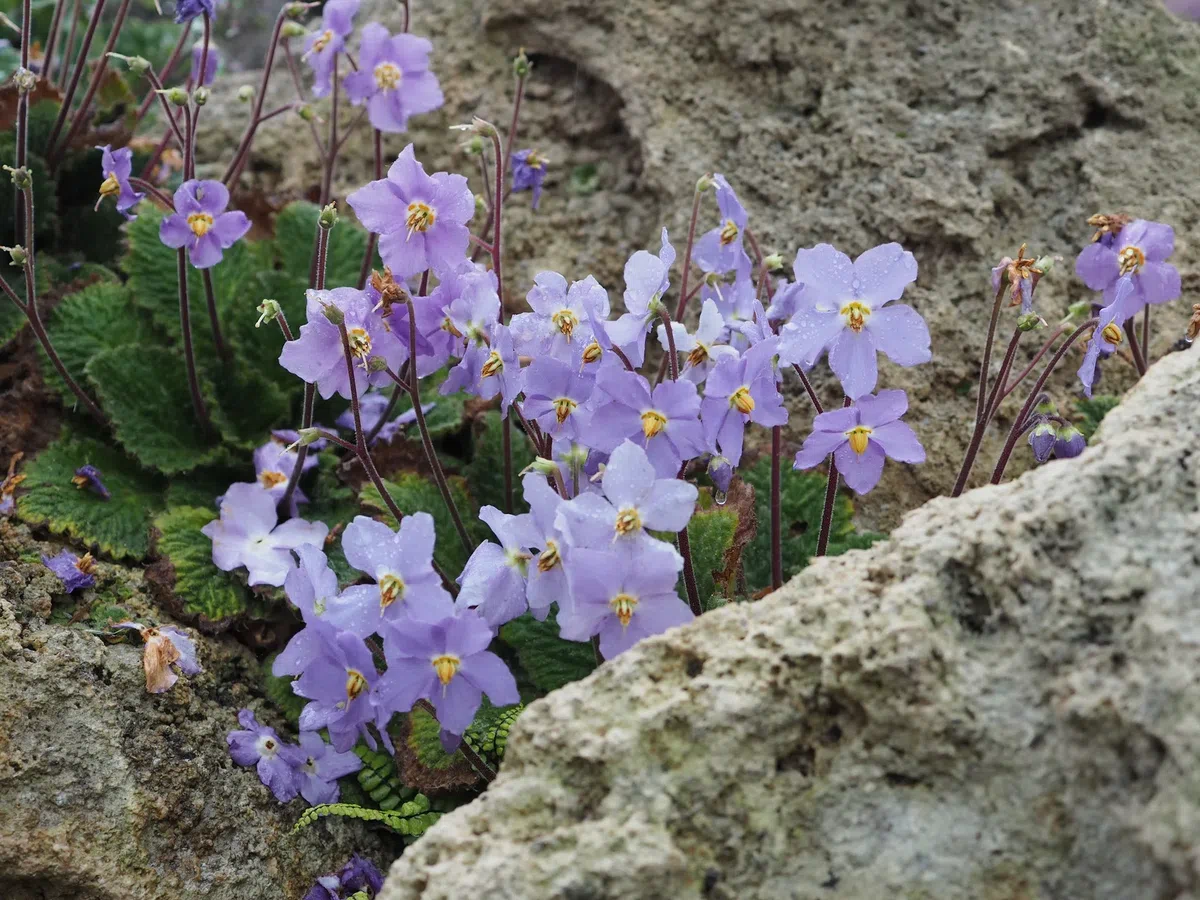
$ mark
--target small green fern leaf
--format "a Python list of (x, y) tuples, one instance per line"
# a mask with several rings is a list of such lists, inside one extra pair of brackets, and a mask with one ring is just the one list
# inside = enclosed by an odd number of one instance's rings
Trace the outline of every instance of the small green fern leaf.
[(357, 780), (364, 791), (381, 810), (392, 811), (416, 796), (416, 790), (403, 785), (397, 774), (394, 758), (387, 754), (372, 750), (360, 743), (353, 750), (365, 764), (357, 774)]
[(431, 811), (428, 797), (418, 793), (414, 798), (394, 810), (379, 810), (352, 804), (324, 804), (308, 808), (293, 828), (293, 834), (324, 817), (333, 816), (352, 818), (367, 822), (378, 822), (406, 837), (415, 837), (424, 833), (443, 814)]
[(480, 715), (472, 724), (463, 736), (463, 740), (471, 749), (493, 765), (503, 760), (509, 733), (513, 724), (524, 708), (523, 703), (513, 706), (493, 709), (494, 716), (486, 718)]

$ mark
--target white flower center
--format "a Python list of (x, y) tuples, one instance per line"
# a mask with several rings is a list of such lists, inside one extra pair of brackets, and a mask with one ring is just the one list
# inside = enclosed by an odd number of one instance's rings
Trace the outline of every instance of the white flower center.
[(398, 66), (391, 62), (382, 62), (375, 67), (373, 74), (378, 88), (384, 91), (391, 91), (397, 88), (402, 80), (402, 72)]

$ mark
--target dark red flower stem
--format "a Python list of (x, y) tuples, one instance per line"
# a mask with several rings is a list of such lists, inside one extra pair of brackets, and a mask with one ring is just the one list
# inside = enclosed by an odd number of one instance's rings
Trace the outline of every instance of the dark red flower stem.
[(814, 408), (816, 414), (820, 414), (824, 411), (819, 399), (811, 383), (799, 365), (793, 363), (793, 369), (799, 378)]
[(1003, 388), (995, 404), (997, 408), (1004, 399), (1015, 390), (1018, 385), (1029, 375), (1055, 342), (1066, 330), (1066, 325), (1060, 325), (1050, 337), (1046, 340), (1025, 369)]
[(673, 323), (669, 312), (664, 303), (660, 310), (660, 315), (664, 324), (668, 345), (667, 364), (670, 374), (671, 380), (678, 380), (679, 373), (678, 364), (678, 357), (673, 330)]
[[(15, 164), (18, 170), (26, 165), (28, 146), (28, 122), (29, 96), (25, 91), (19, 91), (17, 115), (16, 155)], [(32, 0), (23, 0), (22, 8), (20, 64), (23, 69), (29, 70), (32, 35)], [(32, 244), (32, 226), (26, 231), (26, 209), (22, 199), (19, 195), (14, 198), (14, 241), (25, 240), (27, 244)]]
[(683, 560), (683, 573), (685, 588), (687, 594), (689, 607), (695, 616), (701, 616), (704, 611), (701, 605), (693, 563), (687, 526), (678, 533), (679, 550)]
[[(839, 480), (839, 474), (834, 456), (830, 453), (828, 479), (816, 552), (818, 558), (826, 555), (828, 548)], [(845, 397), (843, 404), (843, 408), (849, 407), (852, 403), (851, 398)]]
[[(369, 277), (373, 263), (378, 240), (378, 233), (370, 232), (368, 242), (360, 272), (358, 284), (358, 289), (363, 291)], [(378, 129), (374, 129), (374, 180), (381, 180), (383, 176), (382, 143), (382, 134)]]
[(61, 106), (46, 143), (45, 154), (53, 160), (53, 150), (61, 134), (71, 109), (75, 94), (84, 69), (87, 63), (87, 57), (107, 0), (96, 0), (76, 63), (65, 90)]
[(1149, 363), (1150, 351), (1151, 319), (1151, 305), (1147, 304), (1143, 309), (1143, 316), (1141, 336), (1141, 345), (1144, 351), (1146, 357), (1145, 361)]
[(160, 102), (168, 121), (168, 125), (179, 144), (182, 153), (185, 149), (185, 137), (179, 126), (177, 117), (170, 103), (163, 92), (163, 84), (152, 71), (147, 71), (146, 76), (151, 83), (152, 89), (147, 98), (151, 102), (156, 96)]
[(783, 584), (782, 550), (781, 474), (782, 426), (773, 426), (771, 430), (772, 443), (771, 454), (770, 490), (771, 494), (770, 520), (771, 536), (772, 589), (778, 590)]
[(145, 117), (156, 96), (154, 89), (161, 89), (164, 82), (170, 78), (171, 73), (181, 57), (184, 48), (190, 35), (193, 20), (189, 20), (181, 32), (178, 40), (169, 58), (156, 76), (151, 69), (146, 73), (151, 82), (152, 89), (143, 99), (135, 117), (134, 124), (135, 128)]
[(254, 106), (247, 128), (231, 161), (222, 179), (227, 186), (231, 183), (243, 164), (247, 156), (257, 128), (261, 121), (263, 107), (271, 74), (273, 69), (277, 47), (279, 43), (281, 29), (287, 14), (288, 4), (284, 4), (277, 16), (268, 48), (261, 79), (254, 101)]
[[(63, 12), (68, 0), (56, 0), (55, 7), (50, 26), (41, 66), (41, 75), (49, 82), (51, 69)], [(32, 4), (24, 2), (23, 7), (23, 16), (29, 16), (24, 12), (24, 7)]]
[(157, 187), (144, 179), (137, 177), (131, 177), (129, 180), (131, 186), (149, 195), (171, 212), (175, 212), (174, 203), (172, 197), (163, 192)]
[[(694, 194), (690, 217), (687, 241), (682, 266), (679, 299), (677, 304), (674, 319), (682, 322), (688, 302), (696, 291), (689, 292), (690, 271), (700, 206), (704, 194), (698, 187)], [(655, 384), (659, 383), (665, 377), (667, 369), (667, 360), (664, 359), (660, 365)], [(667, 332), (670, 333), (670, 325)]]
[(984, 436), (1002, 399), (1001, 394), (1006, 383), (1022, 333), (1019, 328), (1015, 328), (996, 379), (984, 402), (984, 410), (982, 418), (977, 420), (950, 497), (960, 496), (966, 485), (974, 465)]
[(194, 411), (200, 425), (205, 433), (210, 433), (212, 429), (211, 421), (200, 388), (197, 374), (190, 318), (188, 280), (186, 249), (181, 246), (177, 251), (177, 268), (180, 317), (188, 384)]
[(232, 364), (233, 356), (223, 337), (215, 296), (214, 287), (210, 268), (201, 270), (202, 280), (205, 292), (207, 309), (215, 347), (221, 359), (228, 365)]
[(1147, 361), (1147, 357), (1140, 346), (1137, 335), (1137, 329), (1136, 322), (1131, 321), (1125, 329), (1128, 335), (1131, 353), (1139, 376), (1145, 375), (1148, 368)]
[(988, 328), (981, 365), (975, 420), (975, 427), (978, 432), (982, 427), (987, 405), (987, 389), (991, 358), (996, 329), (1003, 302), (1007, 282), (1002, 278), (999, 287), (996, 292)]
[(1079, 326), (1058, 349), (1037, 380), (1015, 421), (998, 460), (991, 479), (991, 484), (999, 484), (1003, 477), (1005, 469), (1018, 439), (1025, 430), (1029, 416), (1049, 376), (1077, 339), (1088, 329), (1094, 329), (1100, 319), (1093, 317)]
[(78, 30), (81, 14), (82, 0), (74, 0), (71, 15), (71, 23), (64, 51), (63, 62), (58, 75), (57, 84), (60, 93), (65, 92), (69, 74), (71, 70), (70, 61), (75, 40)]

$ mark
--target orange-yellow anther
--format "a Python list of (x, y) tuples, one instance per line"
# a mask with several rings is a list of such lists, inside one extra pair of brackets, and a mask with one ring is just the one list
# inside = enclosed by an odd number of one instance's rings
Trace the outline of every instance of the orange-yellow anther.
[(432, 658), (432, 665), (436, 673), (439, 680), (443, 686), (447, 686), (456, 674), (461, 664), (461, 659), (452, 655), (446, 654)]
[(115, 174), (110, 174), (102, 183), (99, 189), (100, 196), (113, 196), (120, 193), (120, 186)]
[(377, 86), (380, 90), (387, 91), (396, 90), (402, 79), (402, 70), (392, 62), (382, 62), (377, 65), (373, 71), (374, 76)]
[(626, 535), (640, 530), (642, 526), (639, 511), (635, 508), (624, 508), (619, 511), (615, 521), (615, 530), (618, 535)]
[(1120, 252), (1118, 257), (1119, 263), (1119, 271), (1122, 276), (1136, 273), (1146, 264), (1146, 258), (1144, 252), (1139, 248), (1135, 246), (1126, 246)]
[(273, 488), (288, 481), (288, 476), (281, 471), (273, 470), (266, 470), (259, 475), (259, 481), (264, 488), (269, 489)]
[(434, 224), (436, 220), (436, 212), (427, 204), (420, 201), (414, 201), (408, 205), (406, 219), (407, 239), (411, 239), (412, 235), (417, 232), (426, 233)]
[(504, 370), (504, 363), (498, 351), (492, 350), (481, 369), (481, 373), (483, 377), (490, 377), (498, 374)]
[(1101, 336), (1106, 342), (1115, 347), (1119, 345), (1123, 340), (1123, 336), (1120, 328), (1113, 323), (1109, 323), (1102, 329)]
[(667, 423), (667, 418), (657, 411), (650, 410), (645, 412), (641, 416), (643, 434), (647, 439), (652, 438), (662, 432)]
[(556, 542), (551, 539), (547, 539), (545, 548), (539, 556), (537, 566), (539, 571), (544, 573), (551, 570), (561, 563), (561, 558)]
[(755, 402), (751, 394), (748, 386), (743, 385), (730, 395), (730, 405), (743, 414), (749, 414), (755, 409)]
[(719, 239), (722, 246), (727, 246), (736, 241), (739, 235), (739, 228), (733, 220), (727, 219), (722, 228), (719, 235)]
[(869, 441), (869, 436), (873, 430), (868, 427), (860, 425), (845, 433), (849, 441), (851, 448), (855, 453), (860, 455), (866, 451)]
[(638, 604), (638, 598), (629, 594), (621, 593), (613, 597), (610, 601), (610, 606), (613, 610), (623, 628), (629, 625), (635, 610)]
[(360, 327), (352, 327), (347, 330), (348, 342), (350, 347), (351, 355), (356, 358), (365, 360), (369, 356), (372, 345), (371, 337), (366, 330)]
[(552, 321), (558, 331), (570, 340), (573, 334), (574, 329), (578, 326), (579, 320), (575, 313), (569, 309), (560, 309), (552, 315)]
[(404, 598), (405, 590), (405, 583), (400, 577), (394, 574), (386, 574), (378, 582), (380, 593), (380, 609), (385, 609), (395, 602)]
[(348, 700), (353, 701), (367, 690), (369, 686), (365, 676), (360, 672), (353, 669), (348, 669), (345, 686)]
[(598, 342), (594, 340), (584, 348), (582, 355), (582, 360), (584, 364), (595, 363), (601, 359), (603, 352), (602, 348)]
[(867, 318), (869, 318), (871, 311), (866, 305), (858, 301), (850, 301), (840, 309), (840, 313), (845, 319), (848, 326), (851, 330), (857, 333), (862, 331), (865, 326)]
[(212, 227), (214, 222), (213, 216), (208, 213), (200, 212), (198, 213), (193, 213), (187, 216), (187, 224), (197, 238), (205, 236)]

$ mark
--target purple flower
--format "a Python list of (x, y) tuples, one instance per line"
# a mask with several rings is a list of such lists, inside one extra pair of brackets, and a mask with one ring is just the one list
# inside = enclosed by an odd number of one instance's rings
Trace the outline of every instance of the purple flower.
[[(534, 555), (529, 551), (540, 539), (529, 514), (508, 515), (489, 505), (480, 509), (479, 518), (489, 526), (501, 543), (484, 542), (475, 548), (458, 579), (461, 589), (456, 601), (457, 608), (476, 608), (489, 625), (494, 628), (521, 615), (526, 609), (528, 563)], [(448, 729), (457, 734), (462, 733), (446, 725)]]
[(337, 575), (329, 568), (325, 554), (313, 544), (303, 544), (296, 549), (300, 565), (288, 573), (284, 583), (285, 594), (300, 612), (306, 627), (294, 634), (285, 647), (276, 657), (272, 665), (272, 672), (277, 676), (301, 674), (309, 664), (324, 653), (323, 641), (332, 640), (335, 631), (327, 614), (338, 593)]
[(205, 525), (200, 531), (213, 541), (213, 563), (223, 571), (231, 571), (241, 566), (248, 568), (249, 584), (283, 585), (287, 575), (296, 566), (291, 551), (305, 543), (321, 546), (329, 528), (323, 523), (294, 518), (276, 527), (278, 520), (275, 501), (268, 492), (256, 484), (232, 484), (220, 507), (220, 517)]
[(1124, 339), (1123, 333), (1118, 323), (1124, 310), (1128, 309), (1135, 289), (1131, 278), (1124, 277), (1119, 280), (1113, 302), (1101, 310), (1098, 322), (1088, 343), (1082, 364), (1077, 372), (1080, 379), (1085, 396), (1091, 397), (1096, 375), (1096, 369), (1101, 356), (1109, 356), (1120, 346)]
[(330, 0), (324, 6), (320, 32), (307, 36), (305, 43), (304, 56), (314, 73), (313, 95), (319, 99), (331, 93), (334, 65), (337, 55), (345, 50), (345, 38), (353, 31), (353, 20), (359, 8), (359, 0)]
[[(271, 440), (255, 450), (253, 458), (256, 472), (256, 481), (278, 504), (286, 491), (288, 482), (299, 460), (298, 454), (277, 441)], [(292, 495), (289, 511), (289, 516), (296, 517), (299, 503), (307, 503), (308, 499), (298, 487)], [(310, 452), (305, 459), (303, 471), (307, 472), (318, 464), (317, 456)]]
[(95, 562), (90, 553), (86, 553), (82, 558), (66, 549), (51, 557), (43, 554), (41, 558), (44, 565), (60, 579), (67, 594), (82, 588), (89, 588), (95, 586)]
[(214, 16), (216, 0), (176, 0), (176, 5), (174, 21), (178, 24), (187, 22), (205, 13), (210, 17)]
[(757, 293), (754, 285), (747, 273), (746, 277), (738, 277), (733, 284), (723, 288), (715, 287), (710, 291), (706, 286), (701, 290), (702, 303), (710, 301), (714, 303), (725, 326), (725, 331), (719, 335), (737, 347), (736, 337), (746, 325), (752, 323), (754, 319), (757, 302)]
[[(385, 415), (391, 402), (390, 397), (377, 391), (372, 391), (360, 396), (360, 417), (364, 431), (369, 434), (378, 423), (380, 418)], [(402, 431), (404, 427), (416, 421), (416, 411), (410, 408), (383, 425), (372, 443), (388, 443)], [(355, 427), (353, 411), (348, 409), (336, 418), (335, 423), (339, 428), (353, 432)], [(436, 403), (431, 402), (422, 405), (422, 411), (426, 416), (436, 407)]]
[(224, 249), (228, 249), (249, 230), (251, 223), (242, 211), (225, 211), (230, 199), (228, 190), (222, 182), (189, 180), (183, 183), (174, 194), (175, 214), (165, 217), (160, 226), (160, 239), (165, 245), (174, 249), (186, 246), (192, 266), (199, 269), (210, 268), (221, 261)]
[(624, 271), (626, 286), (624, 297), (627, 312), (613, 322), (607, 323), (606, 328), (609, 339), (623, 351), (634, 365), (640, 367), (644, 359), (646, 335), (651, 325), (662, 309), (662, 297), (669, 288), (669, 271), (675, 260), (675, 250), (669, 242), (667, 229), (663, 228), (661, 234), (661, 246), (657, 257), (644, 250), (636, 251), (627, 262)]
[(221, 54), (218, 48), (210, 43), (208, 50), (207, 62), (204, 66), (204, 76), (202, 81), (199, 77), (201, 65), (204, 64), (204, 47), (203, 40), (193, 44), (191, 62), (191, 81), (193, 85), (209, 86), (213, 83), (221, 65)]
[(1182, 293), (1179, 270), (1165, 261), (1174, 250), (1174, 230), (1168, 225), (1139, 219), (1124, 225), (1111, 242), (1099, 241), (1091, 244), (1082, 251), (1076, 261), (1076, 272), (1090, 289), (1103, 291), (1105, 307), (1117, 304), (1119, 283), (1126, 278), (1131, 281), (1133, 291), (1121, 291), (1121, 304), (1114, 312), (1114, 321), (1118, 326), (1148, 304), (1159, 304), (1176, 299)]
[(552, 448), (553, 459), (558, 463), (566, 484), (571, 486), (571, 496), (577, 496), (581, 493), (600, 491), (598, 485), (592, 482), (601, 474), (603, 465), (607, 462), (608, 454), (593, 449), (581, 442), (555, 441)]
[[(717, 343), (727, 332), (725, 321), (714, 300), (706, 300), (703, 304), (697, 331), (693, 336), (682, 322), (671, 322), (676, 350), (687, 354), (685, 366), (679, 376), (697, 384), (703, 382), (717, 361), (723, 357), (737, 357), (737, 351), (727, 344)], [(669, 347), (665, 326), (660, 324), (657, 330), (658, 338), (663, 347)]]
[(907, 464), (924, 462), (925, 453), (911, 428), (898, 419), (907, 411), (907, 397), (903, 390), (885, 390), (874, 396), (863, 396), (851, 407), (821, 413), (813, 421), (813, 430), (795, 457), (794, 469), (811, 469), (832, 453), (838, 469), (845, 479), (847, 485), (858, 494), (865, 494), (877, 484), (882, 474), (885, 456)]
[(748, 270), (750, 262), (743, 245), (743, 236), (747, 222), (747, 213), (724, 176), (718, 173), (712, 176), (718, 205), (722, 220), (721, 225), (702, 235), (696, 242), (692, 258), (706, 272), (724, 273), (742, 268)]
[(538, 207), (544, 180), (546, 176), (548, 160), (535, 150), (525, 149), (512, 153), (511, 166), (512, 177), (511, 188), (512, 192), (532, 191), (532, 207), (535, 211)]
[(523, 382), (519, 359), (515, 350), (510, 330), (507, 326), (496, 324), (493, 329), (491, 347), (486, 352), (480, 347), (479, 378), (472, 391), (482, 399), (488, 400), (500, 392), (502, 417), (507, 417), (510, 405), (520, 392)]
[(1053, 423), (1046, 421), (1041, 421), (1031, 431), (1028, 438), (1028, 442), (1038, 463), (1045, 463), (1050, 457), (1054, 449), (1057, 431)]
[(565, 569), (569, 552), (568, 544), (556, 523), (558, 511), (563, 501), (542, 475), (530, 474), (522, 479), (523, 495), (530, 508), (530, 523), (537, 539), (531, 538), (530, 550), (539, 551), (535, 565), (528, 568), (527, 597), (530, 610), (537, 619), (544, 620), (553, 602), (559, 602), (561, 610), (569, 607), (569, 589)]
[(482, 270), (474, 263), (464, 257), (455, 269), (440, 275), (439, 285), (426, 297), (414, 297), (418, 328), (429, 348), (428, 354), (422, 353), (418, 361), (418, 374), (422, 376), (438, 370), (451, 358), (462, 355), (466, 335), (455, 320), (464, 308), (481, 308), (491, 319), (482, 330), (486, 335), (499, 319), (499, 303), (494, 273)]
[(334, 306), (342, 313), (355, 363), (352, 370), (359, 395), (365, 394), (368, 384), (382, 384), (389, 380), (386, 372), (370, 373), (367, 368), (370, 357), (382, 357), (393, 371), (399, 371), (408, 357), (408, 351), (401, 339), (373, 309), (378, 296), (372, 289), (361, 291), (347, 287), (326, 291), (308, 290), (307, 295), (307, 321), (296, 340), (285, 343), (279, 361), (284, 368), (307, 382), (316, 384), (322, 398), (327, 399), (336, 394), (348, 399), (351, 395), (344, 348), (339, 328), (330, 322), (324, 313), (325, 306)]
[(436, 77), (429, 69), (429, 57), (433, 45), (426, 39), (405, 33), (391, 36), (385, 27), (377, 23), (369, 23), (362, 30), (358, 70), (346, 76), (344, 81), (347, 93), (354, 106), (367, 102), (368, 116), (372, 126), (380, 131), (394, 133), (406, 131), (409, 116), (436, 110), (442, 106), (444, 98)]
[(536, 358), (551, 356), (564, 362), (577, 364), (593, 340), (592, 320), (596, 317), (605, 320), (611, 311), (607, 291), (591, 276), (568, 285), (566, 279), (556, 272), (546, 271), (537, 274), (526, 300), (534, 312), (517, 314), (512, 320), (512, 327), (519, 352)]
[(387, 670), (380, 680), (377, 703), (384, 717), (376, 725), (382, 731), (393, 712), (410, 711), (418, 699), (426, 699), (435, 707), (438, 721), (444, 730), (461, 735), (471, 724), (485, 693), (493, 705), (502, 706), (520, 702), (514, 678), (500, 658), (487, 650), (493, 636), (492, 629), (474, 610), (460, 609), (457, 614), (434, 622), (407, 622), (404, 628), (389, 628), (383, 638)]
[(336, 752), (316, 732), (302, 732), (299, 738), (300, 748), (297, 772), (300, 783), (300, 793), (311, 806), (337, 802), (340, 792), (336, 779), (360, 770), (363, 764), (361, 759), (353, 752)]
[(367, 891), (373, 898), (382, 888), (384, 878), (378, 868), (369, 860), (355, 853), (339, 873), (339, 879), (344, 890), (348, 892)]
[(452, 600), (432, 566), (435, 532), (433, 519), (428, 513), (421, 512), (403, 517), (398, 533), (386, 525), (363, 516), (357, 516), (346, 529), (342, 541), (343, 551), (349, 564), (373, 578), (376, 584), (350, 586), (329, 608), (327, 617), (336, 627), (362, 638), (380, 632), (384, 622), (413, 617), (427, 619), (452, 614)]
[(1087, 445), (1086, 439), (1078, 429), (1068, 423), (1059, 426), (1056, 431), (1054, 446), (1054, 455), (1058, 458), (1073, 458), (1081, 454)]
[(333, 747), (339, 752), (349, 751), (360, 735), (373, 750), (377, 745), (365, 726), (375, 717), (371, 692), (378, 678), (372, 656), (362, 638), (344, 631), (333, 635), (332, 630), (320, 628), (316, 632), (318, 653), (306, 663), (303, 673), (292, 684), (293, 693), (311, 700), (300, 713), (299, 723), (300, 731), (314, 731), (327, 727)]
[(431, 268), (437, 274), (456, 269), (464, 258), (469, 241), (467, 222), (474, 216), (475, 202), (465, 177), (442, 172), (429, 176), (414, 156), (413, 145), (409, 144), (391, 166), (385, 179), (374, 181), (349, 195), (348, 201), (365, 228), (380, 235), (379, 248), (383, 261), (394, 271), (396, 278), (407, 278)]
[(243, 708), (238, 712), (238, 720), (243, 729), (231, 731), (226, 738), (231, 758), (239, 766), (255, 766), (261, 782), (271, 790), (278, 801), (285, 803), (295, 798), (300, 790), (300, 778), (297, 769), (303, 762), (303, 757), (298, 747), (284, 743), (274, 729), (260, 724), (251, 710)]
[(746, 422), (768, 427), (787, 424), (788, 414), (778, 390), (772, 362), (775, 351), (774, 340), (757, 343), (741, 357), (723, 357), (709, 375), (701, 408), (706, 441), (711, 446), (715, 444), (734, 468), (740, 463)]
[(589, 423), (589, 412), (586, 405), (593, 391), (594, 379), (580, 374), (568, 364), (552, 357), (539, 357), (524, 372), (524, 414), (535, 419), (546, 434), (557, 440), (577, 441), (582, 440)]
[(579, 549), (574, 552), (569, 573), (573, 599), (572, 607), (560, 620), (560, 636), (569, 640), (585, 641), (598, 634), (601, 654), (609, 660), (643, 638), (691, 621), (694, 617), (687, 605), (679, 599), (675, 587), (681, 562), (668, 545), (654, 541), (637, 547), (612, 550)]
[(102, 480), (102, 473), (94, 466), (88, 464), (77, 468), (71, 482), (79, 489), (86, 487), (106, 502), (112, 497)]
[(143, 663), (147, 692), (152, 693), (164, 693), (178, 681), (178, 672), (190, 676), (199, 674), (203, 671), (198, 662), (194, 642), (186, 633), (173, 626), (148, 627), (139, 623), (126, 622), (116, 624), (117, 628), (138, 631), (144, 644)]
[(921, 316), (909, 306), (885, 306), (900, 297), (917, 275), (917, 263), (912, 255), (895, 242), (870, 249), (853, 261), (827, 243), (798, 252), (794, 266), (796, 280), (805, 285), (803, 305), (784, 329), (779, 357), (785, 362), (811, 366), (828, 349), (830, 366), (839, 378), (845, 394), (853, 399), (873, 391), (877, 380), (876, 351), (881, 351), (902, 367), (916, 365), (931, 360), (929, 332)]
[(587, 493), (559, 504), (555, 525), (574, 547), (610, 548), (614, 543), (626, 545), (654, 542), (645, 530), (680, 532), (692, 516), (698, 494), (696, 486), (674, 477), (659, 478), (644, 449), (627, 440), (613, 451), (601, 480), (603, 494)]
[(695, 385), (687, 381), (662, 381), (651, 392), (646, 378), (613, 364), (604, 366), (597, 376), (598, 395), (593, 401), (595, 408), (591, 427), (585, 437), (592, 446), (609, 453), (628, 438), (643, 446), (660, 477), (674, 478), (684, 462), (700, 455), (706, 449), (699, 419), (700, 399)]
[(796, 313), (804, 304), (804, 285), (796, 282), (787, 282), (775, 292), (770, 304), (766, 310), (766, 320), (771, 322), (790, 321)]
[(129, 181), (132, 173), (132, 148), (126, 147), (113, 151), (110, 145), (96, 147), (102, 151), (102, 172), (104, 178), (99, 189), (99, 196), (96, 206), (97, 210), (105, 197), (116, 197), (116, 209), (128, 220), (136, 219), (128, 211), (144, 198), (145, 194), (134, 191)]

